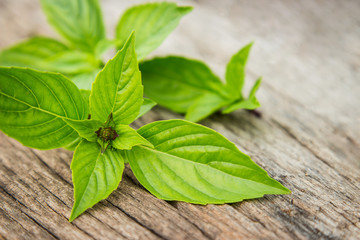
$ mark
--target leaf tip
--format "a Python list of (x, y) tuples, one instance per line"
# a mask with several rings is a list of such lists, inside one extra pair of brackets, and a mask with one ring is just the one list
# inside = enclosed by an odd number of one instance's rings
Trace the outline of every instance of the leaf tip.
[(261, 84), (263, 77), (261, 76), (256, 80), (256, 84)]
[(178, 8), (181, 12), (184, 16), (185, 15), (193, 11), (194, 7), (192, 6), (180, 6), (182, 7), (178, 7)]
[(133, 30), (130, 34), (128, 40), (129, 41), (133, 42), (132, 41), (134, 40), (135, 36), (135, 30)]
[(280, 191), (276, 194), (282, 194), (287, 195), (292, 193), (291, 190), (290, 190), (279, 182), (275, 180), (278, 184), (278, 187), (277, 187)]
[(69, 222), (71, 222), (77, 218), (80, 214), (79, 212), (78, 214), (75, 208), (73, 208), (70, 215), (69, 220)]
[[(116, 55), (128, 48), (130, 48), (128, 47), (135, 44), (135, 31), (133, 30), (130, 34), (126, 41), (122, 47), (118, 52)], [(117, 56), (113, 57), (116, 58), (116, 57)]]

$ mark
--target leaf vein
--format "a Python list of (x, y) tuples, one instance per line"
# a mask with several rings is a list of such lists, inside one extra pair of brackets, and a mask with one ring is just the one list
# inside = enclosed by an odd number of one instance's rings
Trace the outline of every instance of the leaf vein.
[(64, 107), (64, 106), (53, 91), (44, 81), (39, 78), (35, 76), (33, 77), (35, 78), (41, 82), (51, 93), (55, 98), (59, 104), (63, 111), (65, 115), (65, 117), (69, 117), (67, 115), (67, 113)]

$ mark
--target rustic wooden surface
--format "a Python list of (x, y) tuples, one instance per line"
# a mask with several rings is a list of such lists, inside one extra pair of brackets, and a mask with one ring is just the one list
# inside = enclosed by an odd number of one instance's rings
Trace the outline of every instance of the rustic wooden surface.
[[(128, 167), (119, 187), (107, 200), (103, 201), (71, 223), (67, 222), (73, 202), (73, 190), (69, 165), (73, 153), (64, 150), (40, 151), (27, 148), (0, 133), (0, 239), (341, 239), (360, 239), (360, 13), (360, 1), (315, 0), (299, 1), (194, 0), (180, 2), (195, 6), (193, 13), (183, 19), (179, 27), (153, 55), (180, 54), (204, 60), (222, 77), (227, 60), (243, 45), (255, 39), (255, 44), (249, 61), (247, 88), (259, 74), (265, 78), (259, 92), (261, 118), (245, 111), (238, 111), (229, 115), (215, 115), (202, 123), (220, 132), (248, 154), (273, 177), (292, 190), (292, 194), (283, 196), (267, 196), (261, 199), (232, 204), (201, 206), (178, 202), (168, 202), (157, 199), (140, 186)], [(30, 36), (39, 34), (57, 36), (47, 24), (36, 0), (0, 0), (0, 47), (4, 47)], [(127, 1), (105, 0), (102, 3), (108, 29), (113, 29), (119, 16), (126, 6), (143, 1)], [(156, 109), (135, 123), (136, 127), (155, 120), (181, 117), (161, 108)]]

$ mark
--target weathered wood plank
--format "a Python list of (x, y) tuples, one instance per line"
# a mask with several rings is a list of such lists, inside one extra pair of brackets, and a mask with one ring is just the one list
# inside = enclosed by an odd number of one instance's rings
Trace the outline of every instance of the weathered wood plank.
[[(64, 150), (41, 151), (29, 149), (0, 133), (0, 239), (200, 239), (360, 239), (360, 118), (360, 87), (359, 83), (360, 75), (360, 30), (359, 1), (266, 1), (205, 0), (199, 1), (182, 1), (186, 4), (195, 5), (195, 11), (184, 19), (180, 26), (153, 55), (179, 54), (205, 60), (219, 75), (223, 75), (226, 63), (230, 56), (243, 45), (251, 41), (256, 41), (249, 63), (249, 79), (253, 81), (258, 74), (264, 74), (264, 83), (259, 92), (261, 118), (247, 111), (238, 111), (230, 115), (215, 115), (202, 123), (223, 134), (251, 157), (273, 177), (292, 190), (293, 194), (286, 196), (267, 196), (261, 199), (232, 204), (201, 206), (178, 202), (168, 202), (157, 199), (140, 186), (128, 166), (119, 188), (106, 200), (98, 204), (72, 223), (67, 222), (73, 202), (70, 165), (71, 153)], [(0, 23), (2, 27), (0, 38), (0, 48), (35, 34), (55, 35), (46, 23), (38, 5), (30, 0), (0, 0)], [(107, 26), (113, 27), (124, 7), (144, 1), (124, 1), (102, 0)], [(154, 120), (181, 117), (161, 108), (156, 109), (135, 123), (135, 128)]]

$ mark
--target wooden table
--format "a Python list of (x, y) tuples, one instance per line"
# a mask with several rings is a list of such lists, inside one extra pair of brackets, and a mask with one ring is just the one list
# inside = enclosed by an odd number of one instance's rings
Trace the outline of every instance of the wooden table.
[[(179, 54), (206, 61), (216, 73), (223, 77), (226, 64), (231, 55), (247, 43), (255, 41), (248, 65), (247, 90), (259, 74), (264, 77), (259, 93), (261, 118), (241, 109), (229, 115), (217, 114), (201, 123), (218, 131), (236, 144), (238, 148), (248, 154), (273, 177), (293, 191), (291, 195), (265, 197), (233, 204), (201, 206), (179, 202), (167, 202), (156, 198), (139, 185), (128, 166), (119, 188), (106, 200), (101, 202), (70, 224), (68, 220), (73, 202), (73, 189), (69, 165), (73, 154), (65, 150), (37, 151), (24, 146), (0, 133), (0, 239), (217, 239), (360, 239), (360, 13), (360, 0), (296, 1), (196, 0), (180, 2), (195, 6), (195, 10), (183, 19), (179, 27), (153, 55)], [(0, 48), (34, 35), (57, 36), (47, 24), (36, 0), (0, 0)], [(145, 1), (129, 1), (103, 0), (102, 4), (108, 30), (113, 29), (120, 15), (128, 5)], [(182, 117), (158, 107), (134, 124), (135, 128), (155, 120)]]

